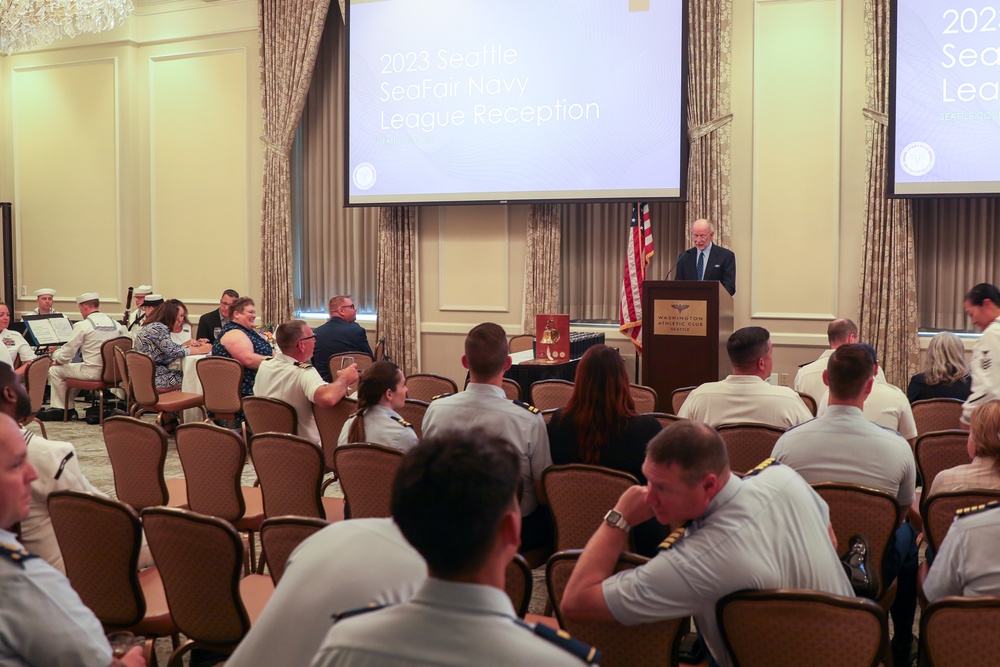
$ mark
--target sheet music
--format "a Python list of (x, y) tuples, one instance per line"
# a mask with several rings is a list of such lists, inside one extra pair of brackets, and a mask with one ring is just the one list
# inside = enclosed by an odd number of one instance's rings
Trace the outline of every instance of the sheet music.
[(73, 334), (72, 326), (67, 317), (41, 317), (37, 319), (29, 316), (25, 318), (25, 322), (39, 346), (59, 345), (68, 341)]
[(48, 320), (52, 325), (52, 327), (59, 341), (63, 343), (69, 341), (73, 334), (73, 329), (72, 325), (67, 317), (64, 316), (59, 318), (53, 318)]

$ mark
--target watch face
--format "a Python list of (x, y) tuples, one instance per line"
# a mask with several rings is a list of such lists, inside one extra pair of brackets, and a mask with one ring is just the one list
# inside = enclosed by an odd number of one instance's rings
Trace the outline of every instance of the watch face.
[(616, 523), (621, 520), (622, 516), (618, 511), (612, 509), (606, 515), (605, 519), (611, 523)]

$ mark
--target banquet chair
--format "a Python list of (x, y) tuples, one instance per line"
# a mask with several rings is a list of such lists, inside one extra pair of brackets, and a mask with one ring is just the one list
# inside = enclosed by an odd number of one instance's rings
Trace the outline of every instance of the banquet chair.
[(796, 392), (814, 418), (817, 414), (818, 408), (817, 399), (809, 394), (802, 392)]
[(376, 345), (373, 351), (373, 357), (374, 361), (383, 361), (386, 357), (385, 352), (386, 342), (384, 337), (378, 340)]
[(339, 478), (336, 471), (334, 454), (338, 444), (340, 435), (344, 425), (347, 421), (358, 409), (357, 400), (345, 397), (332, 407), (328, 408), (313, 405), (313, 414), (320, 436), (322, 448), (324, 455), (326, 473), (333, 473), (323, 484), (323, 490)]
[(267, 563), (269, 574), (276, 587), (285, 571), (288, 559), (293, 551), (307, 538), (329, 525), (328, 521), (316, 518), (297, 516), (280, 516), (267, 519), (261, 524), (260, 537), (263, 556), (263, 561)]
[(106, 419), (103, 429), (103, 436), (114, 479), (116, 497), (138, 511), (148, 507), (166, 505), (185, 508), (187, 504), (186, 481), (182, 478), (164, 479), (164, 470), (168, 449), (167, 435), (159, 425), (130, 417), (116, 416)]
[(512, 354), (533, 349), (535, 337), (531, 334), (524, 334), (520, 335), (514, 336), (509, 340), (509, 353)]
[(850, 547), (850, 537), (863, 534), (868, 540), (870, 548), (869, 563), (877, 564), (879, 575), (879, 590), (875, 601), (888, 606), (895, 593), (895, 585), (887, 582), (884, 573), (884, 557), (894, 540), (897, 526), (898, 506), (895, 497), (887, 492), (855, 484), (824, 482), (810, 485), (829, 506), (830, 522), (837, 540), (839, 557), (845, 555)]
[(654, 418), (660, 423), (662, 429), (675, 422), (680, 420), (680, 418), (673, 414), (658, 412), (647, 412), (642, 415)]
[(390, 503), (392, 483), (404, 453), (397, 449), (371, 443), (352, 443), (335, 448), (336, 469), (338, 473), (346, 505), (345, 513), (350, 519), (391, 517)]
[(521, 388), (519, 384), (510, 378), (503, 378), (502, 383), (502, 389), (503, 389), (507, 399), (512, 400), (521, 400)]
[(540, 623), (554, 629), (559, 630), (558, 622), (554, 617), (528, 613), (534, 585), (531, 567), (523, 555), (517, 553), (505, 568), (505, 590), (519, 618), (531, 623)]
[(965, 489), (965, 490), (935, 494), (924, 498), (921, 509), (921, 515), (923, 522), (923, 531), (928, 543), (928, 547), (936, 551), (940, 551), (941, 545), (956, 517), (956, 511), (995, 501), (1000, 501), (1000, 490), (980, 489)]
[(671, 405), (673, 414), (678, 414), (682, 406), (691, 392), (698, 387), (696, 386), (698, 385), (679, 388), (672, 391), (671, 396)]
[(407, 398), (404, 404), (398, 411), (400, 417), (411, 424), (418, 438), (422, 437), (422, 423), (427, 410), (430, 404), (423, 401)]
[[(561, 611), (561, 604), (568, 580), (581, 554), (581, 550), (559, 551), (549, 558), (546, 568), (546, 584), (560, 627), (576, 639), (599, 649), (602, 654), (600, 661), (601, 667), (639, 667), (665, 665), (676, 665), (680, 642), (689, 625), (688, 617), (629, 626), (625, 626), (615, 621), (576, 621), (565, 618)], [(648, 559), (633, 553), (621, 552), (615, 567), (615, 573), (643, 565)]]
[(954, 398), (934, 398), (915, 401), (911, 407), (918, 435), (943, 430), (959, 429), (963, 402)]
[(132, 340), (124, 335), (103, 342), (101, 346), (102, 372), (100, 380), (90, 380), (71, 378), (66, 379), (66, 393), (64, 397), (64, 422), (68, 420), (68, 412), (72, 405), (69, 397), (73, 389), (98, 392), (99, 400), (99, 423), (103, 425), (104, 421), (104, 390), (118, 388), (122, 378), (115, 364), (114, 349), (118, 348), (127, 351), (132, 349)]
[(321, 490), (324, 467), (323, 452), (319, 446), (301, 437), (275, 432), (256, 433), (251, 439), (249, 450), (260, 483), (264, 518), (292, 515), (336, 521), (344, 519), (344, 499), (321, 496)]
[(407, 398), (429, 402), (439, 395), (458, 392), (457, 384), (450, 377), (428, 373), (418, 373), (406, 377)]
[(647, 386), (635, 384), (630, 384), (630, 392), (635, 404), (636, 411), (640, 413), (654, 412), (657, 408), (658, 397), (656, 391), (652, 388)]
[(247, 396), (242, 399), (242, 408), (250, 434), (267, 433), (297, 434), (297, 415), (294, 407), (286, 402), (275, 398), (256, 396)]
[(126, 414), (131, 416), (137, 409), (131, 378), (128, 372), (125, 353), (121, 348), (115, 347), (113, 351), (116, 368), (121, 378), (121, 388), (125, 394), (126, 408)]
[(27, 362), (23, 378), (24, 385), (31, 402), (31, 414), (20, 425), (24, 427), (34, 422), (39, 425), (43, 437), (47, 437), (45, 424), (35, 416), (42, 409), (49, 368), (52, 364), (51, 356), (41, 355)]
[(48, 510), (63, 559), (67, 577), (83, 603), (92, 611), (107, 632), (126, 630), (145, 637), (144, 656), (148, 664), (155, 665), (154, 642), (157, 637), (171, 636), (176, 649), (178, 629), (170, 615), (160, 574), (155, 566), (138, 571), (142, 539), (141, 522), (135, 510), (123, 502), (91, 493), (65, 490), (51, 493), (48, 498)]
[(246, 533), (248, 538), (249, 572), (255, 569), (256, 558), (254, 535), (258, 532), (264, 516), (261, 488), (241, 486), (241, 478), (247, 455), (246, 445), (240, 436), (231, 430), (202, 422), (178, 425), (176, 436), (177, 451), (184, 470), (189, 508), (194, 512), (220, 518), (232, 524), (238, 531)]
[(932, 667), (994, 667), (1000, 654), (1000, 633), (996, 632), (1000, 624), (1000, 597), (991, 596), (979, 597), (963, 597), (949, 596), (932, 603), (921, 611), (919, 638), (920, 636), (921, 654)]
[(726, 445), (729, 457), (730, 468), (734, 471), (740, 473), (747, 473), (770, 456), (775, 444), (785, 430), (774, 426), (750, 423), (721, 424), (716, 429)]
[(544, 421), (547, 425), (551, 421), (552, 417), (562, 408), (551, 408), (549, 409), (540, 411)]
[(559, 379), (550, 379), (533, 382), (530, 387), (531, 404), (540, 411), (565, 407), (568, 403), (574, 391), (574, 383)]
[(343, 357), (353, 357), (358, 370), (359, 374), (363, 375), (365, 370), (374, 363), (374, 359), (368, 353), (361, 351), (348, 351), (346, 352), (332, 355), (327, 362), (329, 372), (332, 379), (336, 378), (338, 373), (341, 369), (341, 361)]
[(253, 574), (240, 578), (244, 557), (242, 540), (232, 525), (221, 519), (175, 508), (149, 508), (142, 512), (142, 523), (153, 556), (159, 569), (171, 615), (186, 639), (170, 656), (168, 667), (182, 667), (184, 655), (195, 647), (223, 653), (231, 653), (256, 621), (274, 590), (274, 585), (269, 577)]
[(206, 356), (197, 360), (195, 366), (204, 396), (204, 410), (215, 418), (227, 423), (236, 419), (242, 407), (241, 398), (241, 386), (244, 369), (241, 363), (234, 359), (218, 356)]
[(160, 393), (155, 385), (155, 368), (153, 360), (148, 356), (137, 351), (131, 350), (125, 353), (127, 371), (131, 380), (137, 406), (133, 416), (140, 417), (147, 412), (158, 412), (157, 422), (162, 423), (164, 413), (177, 413), (180, 419), (183, 419), (183, 411), (190, 408), (198, 408), (205, 414), (204, 399), (203, 395), (179, 391)]
[(942, 431), (934, 431), (919, 435), (914, 446), (914, 452), (918, 471), (923, 482), (923, 497), (929, 493), (935, 478), (940, 471), (960, 465), (971, 463), (967, 447), (969, 432), (961, 429), (951, 429)]
[(716, 603), (716, 613), (721, 634), (736, 666), (743, 667), (762, 665), (808, 665), (812, 667), (877, 667), (886, 653), (888, 642), (888, 626), (885, 610), (865, 598), (845, 597), (814, 591), (777, 589), (773, 590), (740, 591), (728, 594)]
[[(629, 473), (593, 465), (577, 464), (551, 466), (543, 471), (542, 484), (552, 516), (555, 535), (555, 547), (557, 551), (583, 548), (601, 523), (606, 512), (613, 507), (628, 487), (639, 484), (638, 479)], [(630, 530), (628, 551), (634, 551), (634, 539)]]

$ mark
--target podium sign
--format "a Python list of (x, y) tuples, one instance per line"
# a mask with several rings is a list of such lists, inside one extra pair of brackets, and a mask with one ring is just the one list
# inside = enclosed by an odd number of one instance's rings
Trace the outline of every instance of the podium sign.
[(644, 281), (642, 288), (643, 330), (642, 383), (655, 389), (658, 396), (658, 411), (672, 413), (671, 394), (674, 389), (720, 380), (732, 371), (725, 344), (733, 331), (733, 299), (718, 281)]

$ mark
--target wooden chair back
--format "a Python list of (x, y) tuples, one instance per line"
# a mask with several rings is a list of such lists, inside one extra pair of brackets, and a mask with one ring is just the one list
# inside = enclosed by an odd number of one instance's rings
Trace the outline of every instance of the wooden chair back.
[(953, 398), (934, 398), (915, 401), (911, 407), (918, 435), (938, 431), (961, 429), (960, 418), (962, 414), (963, 401)]
[(817, 414), (818, 408), (817, 399), (809, 394), (802, 392), (796, 392), (814, 418)]
[(380, 338), (377, 343), (373, 351), (373, 357), (374, 361), (380, 361), (385, 359), (386, 357), (385, 353), (386, 343), (384, 338)]
[(574, 388), (574, 383), (559, 379), (550, 379), (535, 382), (530, 385), (531, 404), (540, 411), (565, 407), (571, 398)]
[(374, 363), (374, 359), (368, 353), (361, 351), (347, 351), (347, 352), (336, 354), (331, 356), (328, 361), (328, 368), (331, 378), (337, 378), (337, 372), (341, 370), (341, 361), (343, 357), (353, 357), (358, 369), (359, 373), (363, 375), (365, 370)]
[(159, 401), (159, 395), (155, 383), (155, 364), (149, 356), (134, 350), (125, 351), (126, 370), (131, 382), (134, 397), (138, 406), (145, 407), (151, 407)]
[(192, 511), (234, 522), (243, 517), (246, 511), (246, 505), (241, 489), (241, 478), (247, 455), (246, 447), (241, 437), (229, 429), (205, 423), (191, 423), (178, 426), (176, 433), (177, 450), (185, 475), (189, 507)]
[(297, 415), (294, 407), (286, 402), (275, 398), (255, 396), (247, 396), (242, 399), (242, 409), (249, 428), (252, 434), (277, 433), (295, 435), (297, 431)]
[(272, 581), (276, 587), (285, 571), (288, 559), (293, 551), (307, 538), (326, 527), (330, 523), (322, 519), (297, 516), (282, 516), (267, 519), (262, 523), (260, 534), (261, 545)]
[(131, 416), (136, 402), (133, 390), (131, 377), (128, 371), (125, 354), (125, 352), (121, 349), (117, 347), (113, 349), (114, 359), (118, 372), (122, 379), (121, 386), (126, 396), (126, 412)]
[(521, 388), (519, 384), (510, 378), (503, 378), (502, 383), (502, 387), (508, 400), (521, 400)]
[(139, 511), (148, 507), (166, 505), (170, 498), (164, 475), (168, 446), (166, 433), (159, 425), (130, 417), (117, 416), (106, 419), (103, 428), (104, 440), (114, 479), (116, 497)]
[(953, 429), (942, 431), (935, 431), (919, 435), (914, 446), (914, 450), (917, 467), (923, 482), (924, 495), (929, 493), (935, 477), (943, 470), (971, 462), (967, 447), (969, 432), (961, 429)]
[(205, 403), (205, 409), (220, 419), (233, 419), (241, 409), (241, 386), (244, 370), (240, 362), (232, 358), (217, 356), (205, 356), (197, 361), (195, 365), (197, 374), (202, 386)]
[(391, 516), (390, 504), (392, 483), (402, 458), (403, 454), (400, 450), (371, 443), (354, 443), (337, 447), (335, 451), (336, 469), (340, 478), (341, 486), (350, 518), (378, 518)]
[(323, 453), (319, 446), (303, 438), (286, 434), (257, 432), (250, 441), (250, 455), (257, 473), (263, 498), (264, 514), (266, 518), (290, 515), (326, 519), (321, 499), (321, 488), (324, 465)]
[[(542, 483), (552, 515), (556, 539), (556, 550), (582, 549), (600, 524), (606, 512), (613, 507), (625, 490), (639, 482), (635, 476), (621, 471), (591, 465), (569, 464), (548, 467), (542, 474)], [(633, 544), (631, 533), (628, 541)]]
[[(558, 552), (549, 558), (546, 568), (546, 582), (550, 599), (560, 626), (576, 639), (598, 648), (602, 655), (600, 661), (601, 667), (626, 667), (664, 665), (676, 665), (681, 638), (689, 626), (689, 619), (685, 617), (629, 626), (624, 626), (615, 621), (575, 621), (566, 619), (561, 611), (561, 603), (566, 585), (580, 555), (580, 550)], [(624, 551), (619, 557), (615, 568), (616, 572), (641, 566), (649, 559)]]
[(647, 386), (635, 384), (630, 384), (630, 392), (635, 403), (636, 411), (642, 413), (653, 412), (657, 410), (658, 396), (656, 392), (653, 388)]
[(785, 430), (774, 426), (746, 423), (720, 425), (716, 428), (726, 445), (731, 469), (736, 472), (745, 473), (751, 470), (763, 461), (770, 457), (775, 444)]
[(428, 402), (438, 395), (449, 393), (454, 393), (458, 391), (457, 385), (451, 378), (441, 375), (426, 373), (418, 373), (406, 377), (407, 398)]
[(344, 425), (347, 421), (358, 409), (357, 399), (344, 398), (332, 407), (328, 408), (313, 405), (313, 415), (320, 435), (322, 448), (327, 472), (333, 472), (336, 480), (335, 452)]
[(931, 604), (920, 612), (920, 633), (921, 655), (932, 667), (985, 667), (995, 665), (1000, 654), (1000, 634), (996, 630), (1000, 625), (1000, 597), (990, 596), (973, 598), (957, 597), (946, 597)]
[(956, 517), (956, 512), (962, 509), (1000, 500), (1000, 490), (976, 489), (969, 489), (960, 491), (940, 493), (924, 498), (921, 507), (921, 513), (924, 534), (930, 547), (936, 551), (940, 551), (941, 545)]
[(671, 396), (671, 406), (674, 415), (679, 414), (680, 409), (690, 393), (698, 386), (689, 386), (687, 387), (678, 388), (672, 391)]
[(36, 414), (41, 410), (44, 403), (44, 396), (48, 378), (48, 371), (52, 364), (51, 356), (41, 355), (27, 362), (23, 377), (23, 381), (31, 403), (31, 414), (22, 423), (22, 427), (36, 421), (41, 429), (43, 437), (47, 437), (44, 422), (37, 419)]
[(779, 590), (740, 591), (724, 596), (716, 605), (719, 629), (736, 666), (793, 664), (814, 667), (877, 667), (884, 657), (888, 641), (888, 625), (885, 611), (873, 602), (862, 598), (844, 597), (813, 591)]
[(418, 437), (422, 437), (422, 423), (426, 412), (430, 404), (423, 401), (407, 398), (403, 407), (397, 412), (403, 419), (411, 424)]
[(107, 385), (115, 387), (122, 381), (123, 376), (119, 371), (115, 363), (115, 355), (114, 350), (118, 349), (124, 352), (131, 350), (133, 346), (132, 339), (125, 336), (121, 336), (105, 341), (101, 346), (102, 370), (102, 381)]
[(512, 354), (533, 349), (534, 343), (534, 335), (530, 334), (523, 334), (521, 335), (513, 336), (509, 341), (509, 353)]
[(648, 412), (642, 414), (656, 419), (660, 424), (662, 429), (675, 422), (680, 420), (680, 418), (673, 414), (658, 412)]
[(533, 586), (533, 577), (532, 572), (527, 562), (521, 554), (516, 554), (507, 566), (505, 572), (505, 589), (519, 618), (524, 618), (527, 613), (531, 601)]

